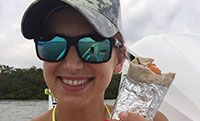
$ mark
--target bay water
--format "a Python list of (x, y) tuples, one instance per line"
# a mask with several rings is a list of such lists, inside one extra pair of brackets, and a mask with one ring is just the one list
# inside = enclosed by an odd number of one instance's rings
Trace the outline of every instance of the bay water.
[[(0, 101), (0, 121), (30, 121), (32, 118), (37, 117), (48, 110), (48, 102), (47, 100), (33, 101), (25, 101), (11, 100), (13, 101), (7, 100), (3, 100), (5, 101)], [(108, 104), (112, 105), (114, 102), (114, 100), (105, 100), (105, 103)]]

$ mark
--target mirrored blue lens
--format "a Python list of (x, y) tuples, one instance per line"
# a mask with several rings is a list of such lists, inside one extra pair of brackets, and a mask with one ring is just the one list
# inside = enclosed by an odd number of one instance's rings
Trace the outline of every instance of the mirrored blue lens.
[(105, 39), (101, 41), (96, 41), (89, 37), (85, 37), (87, 38), (83, 38), (79, 40), (78, 45), (78, 50), (81, 57), (83, 61), (93, 63), (97, 63), (109, 61), (107, 60), (110, 59), (111, 53), (111, 44), (109, 40), (110, 39)]
[(64, 38), (56, 36), (57, 37), (55, 37), (52, 39), (48, 41), (42, 40), (37, 41), (37, 46), (36, 44), (37, 48), (38, 54), (41, 59), (47, 61), (58, 61), (62, 59), (65, 54), (66, 49), (67, 45), (66, 40)]

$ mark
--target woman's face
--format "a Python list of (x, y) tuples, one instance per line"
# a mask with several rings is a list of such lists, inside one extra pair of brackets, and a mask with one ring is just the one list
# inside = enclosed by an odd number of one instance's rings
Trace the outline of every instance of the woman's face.
[[(50, 62), (44, 62), (43, 66), (44, 72), (44, 77), (47, 85), (51, 90), (57, 99), (58, 103), (65, 104), (73, 106), (78, 106), (88, 104), (95, 100), (102, 100), (104, 96), (104, 92), (109, 84), (114, 70), (120, 70), (121, 65), (118, 60), (115, 48), (113, 50), (111, 58), (108, 62), (99, 64), (93, 64), (82, 62), (78, 55), (75, 47), (71, 46), (67, 55), (63, 61), (54, 63)], [(95, 33), (94, 29), (83, 19), (80, 15), (70, 8), (57, 11), (50, 16), (49, 15), (47, 27), (50, 32), (62, 34), (69, 36), (74, 37), (82, 35), (91, 34)]]

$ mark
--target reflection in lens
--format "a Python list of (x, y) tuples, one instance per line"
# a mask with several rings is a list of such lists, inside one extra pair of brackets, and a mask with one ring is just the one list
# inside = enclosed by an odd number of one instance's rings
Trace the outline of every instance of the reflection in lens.
[(110, 41), (107, 39), (106, 39), (103, 41), (97, 41), (97, 42), (91, 38), (87, 37), (89, 38), (84, 38), (80, 40), (79, 41), (78, 46), (79, 52), (83, 60), (87, 62), (104, 62), (108, 60), (110, 56), (111, 50), (110, 45)]
[(48, 41), (38, 41), (37, 43), (38, 53), (41, 59), (42, 58), (44, 60), (52, 61), (56, 61), (60, 60), (63, 56), (65, 52), (66, 48), (66, 42), (64, 38), (60, 37), (54, 37), (52, 40)]

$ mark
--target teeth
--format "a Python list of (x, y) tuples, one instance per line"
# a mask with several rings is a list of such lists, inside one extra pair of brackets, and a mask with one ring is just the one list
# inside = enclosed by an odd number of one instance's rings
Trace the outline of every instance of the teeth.
[(75, 86), (81, 85), (87, 82), (86, 80), (63, 80), (64, 83), (68, 85)]
[(71, 80), (69, 80), (69, 85), (73, 85), (73, 81)]

